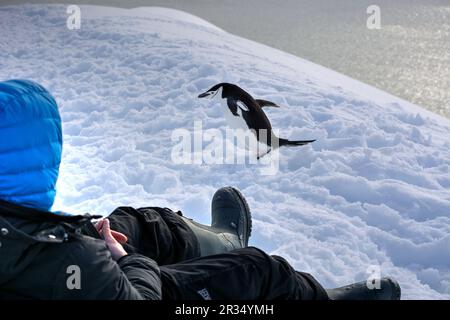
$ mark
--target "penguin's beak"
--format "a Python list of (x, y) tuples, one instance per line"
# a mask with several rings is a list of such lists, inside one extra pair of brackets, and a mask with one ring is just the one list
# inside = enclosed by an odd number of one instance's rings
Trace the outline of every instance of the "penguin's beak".
[(213, 99), (219, 92), (223, 92), (222, 91), (221, 87), (219, 90), (212, 91), (212, 90), (207, 91), (199, 95), (198, 98), (204, 98)]
[(211, 95), (211, 92), (205, 92), (201, 94), (197, 97), (199, 98), (203, 98), (208, 97)]

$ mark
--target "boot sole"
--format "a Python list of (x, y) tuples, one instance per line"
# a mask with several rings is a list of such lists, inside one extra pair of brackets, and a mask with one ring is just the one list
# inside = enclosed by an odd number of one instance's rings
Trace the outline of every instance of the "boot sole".
[(326, 290), (328, 295), (330, 299), (335, 300), (400, 300), (401, 296), (401, 290), (400, 286), (397, 281), (389, 277), (383, 277), (381, 280), (381, 291), (378, 289), (374, 289), (370, 290), (367, 286), (365, 281), (355, 283), (344, 286), (339, 288), (331, 289)]
[(244, 247), (248, 247), (248, 241), (251, 235), (252, 231), (252, 217), (250, 209), (248, 204), (245, 198), (239, 190), (233, 187), (227, 187), (228, 191), (229, 189), (238, 202), (243, 205), (243, 209), (245, 213), (245, 216), (241, 215), (240, 219), (240, 223), (244, 224), (243, 225), (244, 234), (243, 238), (247, 241), (244, 242)]

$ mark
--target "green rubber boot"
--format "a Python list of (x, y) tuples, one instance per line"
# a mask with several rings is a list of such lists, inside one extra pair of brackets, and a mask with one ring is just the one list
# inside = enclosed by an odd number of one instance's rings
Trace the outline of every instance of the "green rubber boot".
[(187, 218), (183, 217), (184, 220), (192, 230), (198, 239), (200, 246), (201, 256), (224, 253), (235, 249), (247, 247), (251, 232), (252, 225), (251, 214), (249, 207), (243, 195), (236, 189), (232, 187), (223, 187), (216, 191), (213, 197), (211, 209), (212, 221), (211, 226), (204, 225)]
[(380, 280), (380, 289), (369, 289), (365, 281), (356, 283), (342, 287), (337, 288), (333, 289), (326, 289), (328, 295), (331, 300), (400, 300), (401, 296), (401, 290), (398, 282), (391, 278), (385, 277)]

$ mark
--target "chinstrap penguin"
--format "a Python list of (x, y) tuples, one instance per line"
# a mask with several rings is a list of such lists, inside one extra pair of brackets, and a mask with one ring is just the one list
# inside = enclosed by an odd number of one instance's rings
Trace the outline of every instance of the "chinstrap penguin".
[[(283, 146), (300, 146), (316, 141), (314, 140), (293, 141), (277, 137), (273, 132), (271, 124), (269, 120), (262, 109), (264, 107), (280, 107), (276, 104), (267, 100), (255, 99), (248, 93), (237, 85), (226, 83), (220, 83), (215, 85), (211, 88), (197, 97), (213, 99), (217, 96), (221, 99), (222, 109), (228, 124), (234, 129), (246, 131), (251, 131), (251, 136), (256, 138), (257, 151), (255, 151), (258, 159), (270, 152), (273, 149)], [(246, 147), (248, 150), (248, 145), (246, 142)]]

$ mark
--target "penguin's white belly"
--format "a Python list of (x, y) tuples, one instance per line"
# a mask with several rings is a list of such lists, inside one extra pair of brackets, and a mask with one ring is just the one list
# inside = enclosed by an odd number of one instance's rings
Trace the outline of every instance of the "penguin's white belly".
[(230, 128), (234, 130), (234, 135), (238, 140), (238, 146), (243, 147), (247, 150), (251, 151), (258, 156), (262, 154), (266, 154), (270, 148), (265, 144), (259, 143), (256, 137), (255, 133), (250, 130), (242, 115), (242, 111), (238, 106), (237, 110), (237, 114), (240, 116), (235, 116), (228, 107), (225, 98), (222, 102), (222, 108), (226, 121)]
[(224, 115), (226, 120), (228, 124), (232, 129), (241, 130), (245, 132), (250, 132), (250, 130), (241, 113), (239, 108), (238, 111), (239, 116), (237, 116), (233, 115), (233, 114), (227, 106), (224, 111)]

